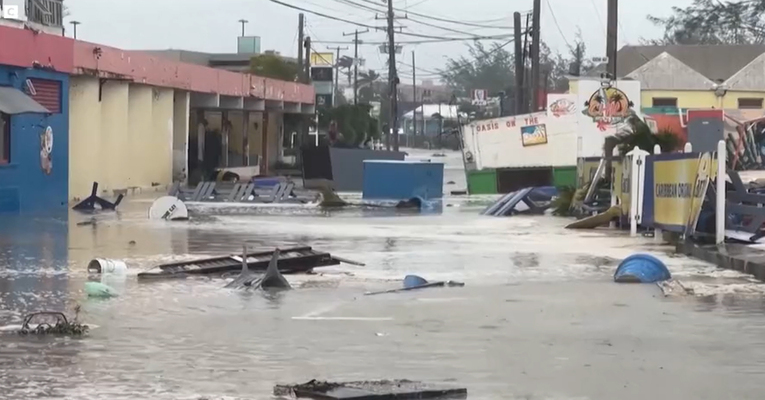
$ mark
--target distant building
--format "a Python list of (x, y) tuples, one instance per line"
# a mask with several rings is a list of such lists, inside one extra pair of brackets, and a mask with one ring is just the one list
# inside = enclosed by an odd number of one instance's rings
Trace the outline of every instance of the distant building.
[[(626, 46), (619, 50), (617, 61), (617, 76), (641, 81), (642, 86), (641, 99), (644, 108), (666, 108), (763, 109), (763, 101), (765, 97), (765, 45), (671, 45), (667, 46)], [(605, 71), (605, 66), (601, 65), (587, 75), (593, 76)], [(573, 80), (571, 89), (574, 93), (576, 84)]]

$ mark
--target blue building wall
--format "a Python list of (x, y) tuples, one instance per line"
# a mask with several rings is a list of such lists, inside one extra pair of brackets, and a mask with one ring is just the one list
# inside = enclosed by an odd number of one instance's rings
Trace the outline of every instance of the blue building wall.
[[(44, 70), (20, 68), (0, 65), (0, 86), (12, 86), (21, 90), (26, 79), (34, 78), (61, 81), (60, 112), (52, 115), (36, 114), (20, 114), (11, 116), (11, 160), (9, 165), (0, 165), (0, 213), (9, 213), (48, 212), (67, 208), (68, 194), (69, 154), (69, 86), (68, 75)], [(51, 156), (52, 170), (49, 175), (42, 170), (40, 157), (41, 147), (41, 135), (49, 125), (53, 130), (53, 143)]]

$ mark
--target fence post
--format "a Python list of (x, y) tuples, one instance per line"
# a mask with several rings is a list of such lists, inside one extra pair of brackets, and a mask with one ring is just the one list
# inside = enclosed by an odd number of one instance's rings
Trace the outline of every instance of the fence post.
[[(654, 228), (654, 241), (660, 243), (663, 241), (663, 234), (661, 229), (659, 228)], [(654, 155), (662, 154), (661, 153), (661, 148), (659, 144), (655, 144), (654, 147), (653, 151)], [(685, 144), (690, 146), (690, 143)]]
[[(612, 166), (612, 171), (610, 171), (611, 181), (611, 208), (619, 205), (618, 199), (615, 195), (615, 191), (616, 185), (621, 186), (621, 182), (616, 182), (615, 179), (616, 175), (613, 171), (613, 163)], [(617, 158), (620, 154), (619, 153), (618, 147), (614, 147), (612, 155)], [(609, 224), (610, 229), (616, 228), (616, 224), (613, 220)]]
[(693, 145), (689, 142), (687, 142), (684, 147), (684, 153), (691, 153), (693, 151), (692, 146)]
[(627, 154), (631, 156), (630, 163), (631, 167), (630, 172), (630, 217), (630, 235), (633, 237), (637, 236), (638, 216), (638, 189), (639, 181), (638, 183), (639, 175), (639, 153), (640, 149), (636, 146)]
[(727, 166), (726, 162), (727, 150), (726, 142), (723, 140), (719, 140), (717, 147), (717, 163), (716, 190), (716, 208), (715, 212), (716, 220), (716, 243), (718, 246), (724, 244), (725, 238), (726, 204), (726, 182), (727, 174), (726, 170)]

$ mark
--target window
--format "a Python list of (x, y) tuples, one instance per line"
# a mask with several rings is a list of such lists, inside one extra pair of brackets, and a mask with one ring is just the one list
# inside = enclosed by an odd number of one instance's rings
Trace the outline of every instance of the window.
[(10, 121), (10, 115), (2, 113), (0, 113), (0, 165), (10, 163), (10, 132), (11, 128)]
[(763, 109), (763, 98), (738, 98), (738, 109)]
[(652, 100), (652, 106), (655, 107), (677, 107), (677, 98), (666, 98), (654, 97)]
[(54, 114), (57, 114), (61, 112), (61, 85), (60, 81), (33, 78), (29, 80), (34, 88), (34, 94), (30, 94), (30, 97), (50, 111)]

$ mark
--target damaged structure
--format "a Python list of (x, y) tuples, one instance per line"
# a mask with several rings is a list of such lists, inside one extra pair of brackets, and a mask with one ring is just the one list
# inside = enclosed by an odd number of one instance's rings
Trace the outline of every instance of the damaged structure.
[(165, 189), (175, 180), (186, 182), (192, 167), (207, 160), (205, 141), (213, 140), (221, 146), (214, 156), (218, 167), (245, 167), (254, 175), (266, 172), (275, 162), (282, 146), (283, 114), (315, 114), (313, 87), (307, 85), (180, 62), (137, 51), (128, 51), (64, 37), (57, 32), (0, 25), (0, 122), (0, 212), (32, 212), (66, 208), (69, 203), (89, 196), (92, 182), (99, 182), (101, 193), (110, 196), (155, 188)]

